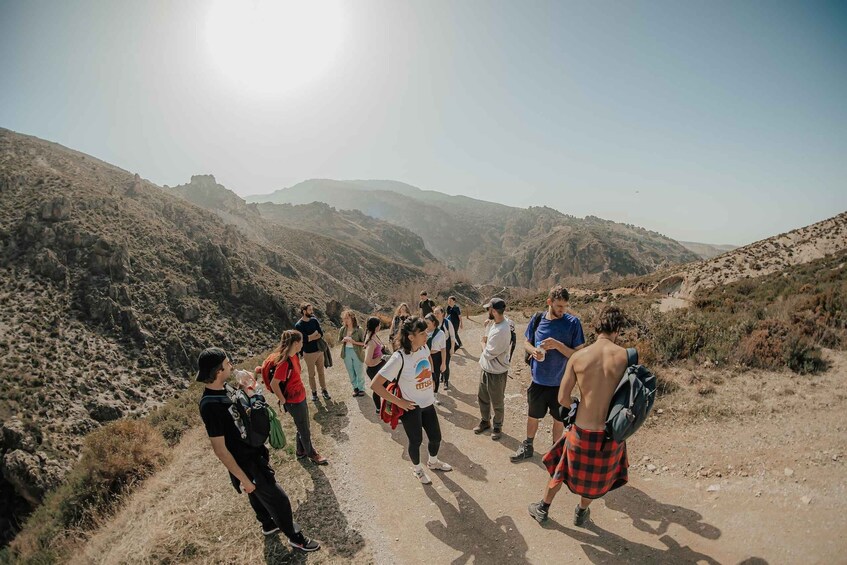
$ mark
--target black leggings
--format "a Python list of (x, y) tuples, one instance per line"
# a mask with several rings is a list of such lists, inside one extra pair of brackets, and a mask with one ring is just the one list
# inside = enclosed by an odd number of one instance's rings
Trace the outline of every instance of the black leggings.
[(437, 456), (442, 438), (439, 423), (434, 404), (424, 408), (418, 408), (404, 413), (400, 418), (409, 441), (408, 450), (410, 458), (414, 465), (420, 465), (420, 449), (423, 439), (423, 431), (426, 431), (428, 442), (428, 452), (430, 456)]
[(450, 375), (450, 367), (451, 357), (452, 343), (449, 338), (447, 341), (447, 346), (445, 350), (446, 358), (446, 367), (445, 371), (441, 374), (441, 379), (443, 383), (448, 384)]
[[(386, 364), (384, 360), (377, 365), (373, 367), (366, 367), (366, 373), (371, 382), (378, 373), (381, 368)], [(374, 392), (372, 395), (375, 406), (378, 411), (381, 407), (381, 397)]]
[(432, 352), (431, 354), (433, 367), (432, 368), (432, 377), (434, 385), (434, 391), (436, 394), (439, 390), (439, 386), (442, 379), (441, 364), (442, 356), (442, 352)]

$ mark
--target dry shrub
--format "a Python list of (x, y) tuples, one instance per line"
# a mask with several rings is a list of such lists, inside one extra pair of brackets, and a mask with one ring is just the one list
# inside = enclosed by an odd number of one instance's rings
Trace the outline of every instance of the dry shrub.
[(159, 432), (144, 420), (119, 420), (94, 431), (86, 437), (80, 460), (60, 487), (48, 495), (43, 503), (30, 517), (24, 527), (9, 547), (8, 557), (14, 562), (27, 563), (47, 563), (60, 562), (78, 538), (78, 532), (92, 529), (100, 518), (112, 513), (123, 495), (139, 481), (153, 474), (167, 460), (169, 453), (164, 439)]
[(389, 329), (391, 325), (392, 321), (392, 315), (388, 314), (380, 313), (374, 313), (373, 316), (377, 317), (380, 321), (380, 329)]
[(747, 366), (764, 369), (777, 369), (783, 365), (783, 345), (789, 332), (788, 324), (780, 320), (770, 318), (759, 322), (749, 335), (742, 339), (739, 350), (739, 360)]
[(147, 421), (160, 432), (170, 446), (177, 445), (184, 432), (200, 424), (201, 420), (199, 415), (198, 400), (202, 393), (204, 387), (203, 383), (193, 383), (188, 389), (171, 399), (148, 415)]

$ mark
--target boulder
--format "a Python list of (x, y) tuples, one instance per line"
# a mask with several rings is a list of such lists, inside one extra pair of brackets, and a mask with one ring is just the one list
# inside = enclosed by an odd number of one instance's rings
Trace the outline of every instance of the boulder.
[(17, 493), (33, 505), (39, 504), (47, 492), (60, 484), (68, 469), (57, 461), (49, 458), (42, 451), (34, 454), (18, 449), (5, 454), (2, 461), (2, 473), (5, 480), (12, 484)]
[(23, 422), (18, 417), (12, 417), (2, 423), (0, 427), (0, 450), (5, 451), (12, 451), (20, 449), (30, 452), (34, 452), (37, 448), (39, 441), (28, 433)]
[(123, 416), (123, 406), (121, 402), (115, 399), (101, 395), (85, 403), (85, 406), (88, 411), (91, 418), (100, 423), (116, 420)]
[(343, 305), (339, 301), (335, 300), (331, 300), (326, 303), (325, 309), (325, 313), (328, 319), (337, 325), (341, 325), (341, 319), (340, 317), (343, 310)]
[(42, 249), (36, 256), (34, 260), (34, 271), (38, 274), (46, 277), (58, 282), (66, 282), (68, 270), (66, 266), (61, 262), (56, 254), (51, 249)]
[(60, 196), (42, 204), (40, 212), (41, 219), (47, 221), (59, 221), (67, 219), (70, 214), (70, 202), (64, 196)]

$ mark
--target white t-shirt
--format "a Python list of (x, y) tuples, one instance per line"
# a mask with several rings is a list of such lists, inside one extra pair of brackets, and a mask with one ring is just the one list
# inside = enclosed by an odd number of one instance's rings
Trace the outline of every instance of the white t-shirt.
[(505, 319), (499, 323), (493, 323), (489, 325), (487, 340), (479, 359), (479, 365), (485, 371), (491, 374), (500, 374), (508, 372), (510, 361), (511, 334), (510, 330), (509, 319)]
[[(432, 340), (431, 352), (438, 352), (446, 349), (447, 339), (445, 332), (443, 330), (439, 330), (438, 332)], [(428, 338), (432, 336), (432, 334), (428, 332)]]
[[(380, 369), (379, 374), (389, 381), (397, 380), (403, 398), (413, 402), (420, 408), (425, 408), (435, 403), (432, 375), (432, 368), (430, 362), (430, 350), (425, 344), (421, 349), (408, 355), (401, 350), (393, 353), (384, 366)], [(402, 363), (403, 367), (402, 372), (397, 379), (401, 364), (401, 355), (403, 358)]]

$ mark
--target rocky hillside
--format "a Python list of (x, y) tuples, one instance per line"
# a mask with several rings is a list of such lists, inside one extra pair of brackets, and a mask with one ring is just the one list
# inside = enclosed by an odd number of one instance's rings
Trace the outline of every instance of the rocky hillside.
[[(59, 145), (0, 129), (0, 305), (0, 342), (5, 353), (0, 359), (0, 472), (1, 530), (9, 531), (9, 520), (38, 502), (46, 491), (58, 483), (77, 454), (82, 435), (107, 421), (143, 413), (186, 386), (193, 373), (196, 356), (203, 347), (218, 343), (240, 359), (269, 348), (296, 317), (296, 307), (303, 299), (313, 302), (321, 317), (337, 318), (342, 304), (368, 310), (384, 291), (424, 276), (420, 269), (385, 260), (374, 252), (306, 232), (271, 224), (261, 225), (262, 239), (124, 170)], [(234, 218), (242, 212), (236, 200), (218, 203)]]
[(420, 236), (429, 250), (438, 258), (454, 268), (464, 270), (477, 283), (530, 286), (544, 286), (553, 281), (568, 282), (592, 282), (648, 273), (662, 266), (691, 262), (700, 258), (675, 241), (657, 233), (633, 226), (606, 221), (591, 217), (581, 219), (547, 208), (518, 208), (420, 189), (393, 181), (354, 181), (310, 180), (268, 195), (247, 197), (247, 201), (301, 204), (319, 201), (339, 209), (356, 209), (366, 214), (406, 228)]
[(691, 300), (698, 290), (710, 288), (744, 279), (751, 279), (782, 271), (789, 267), (806, 263), (847, 250), (847, 211), (834, 217), (787, 233), (781, 234), (734, 250), (709, 260), (693, 264), (664, 278), (654, 289), (684, 300)]

